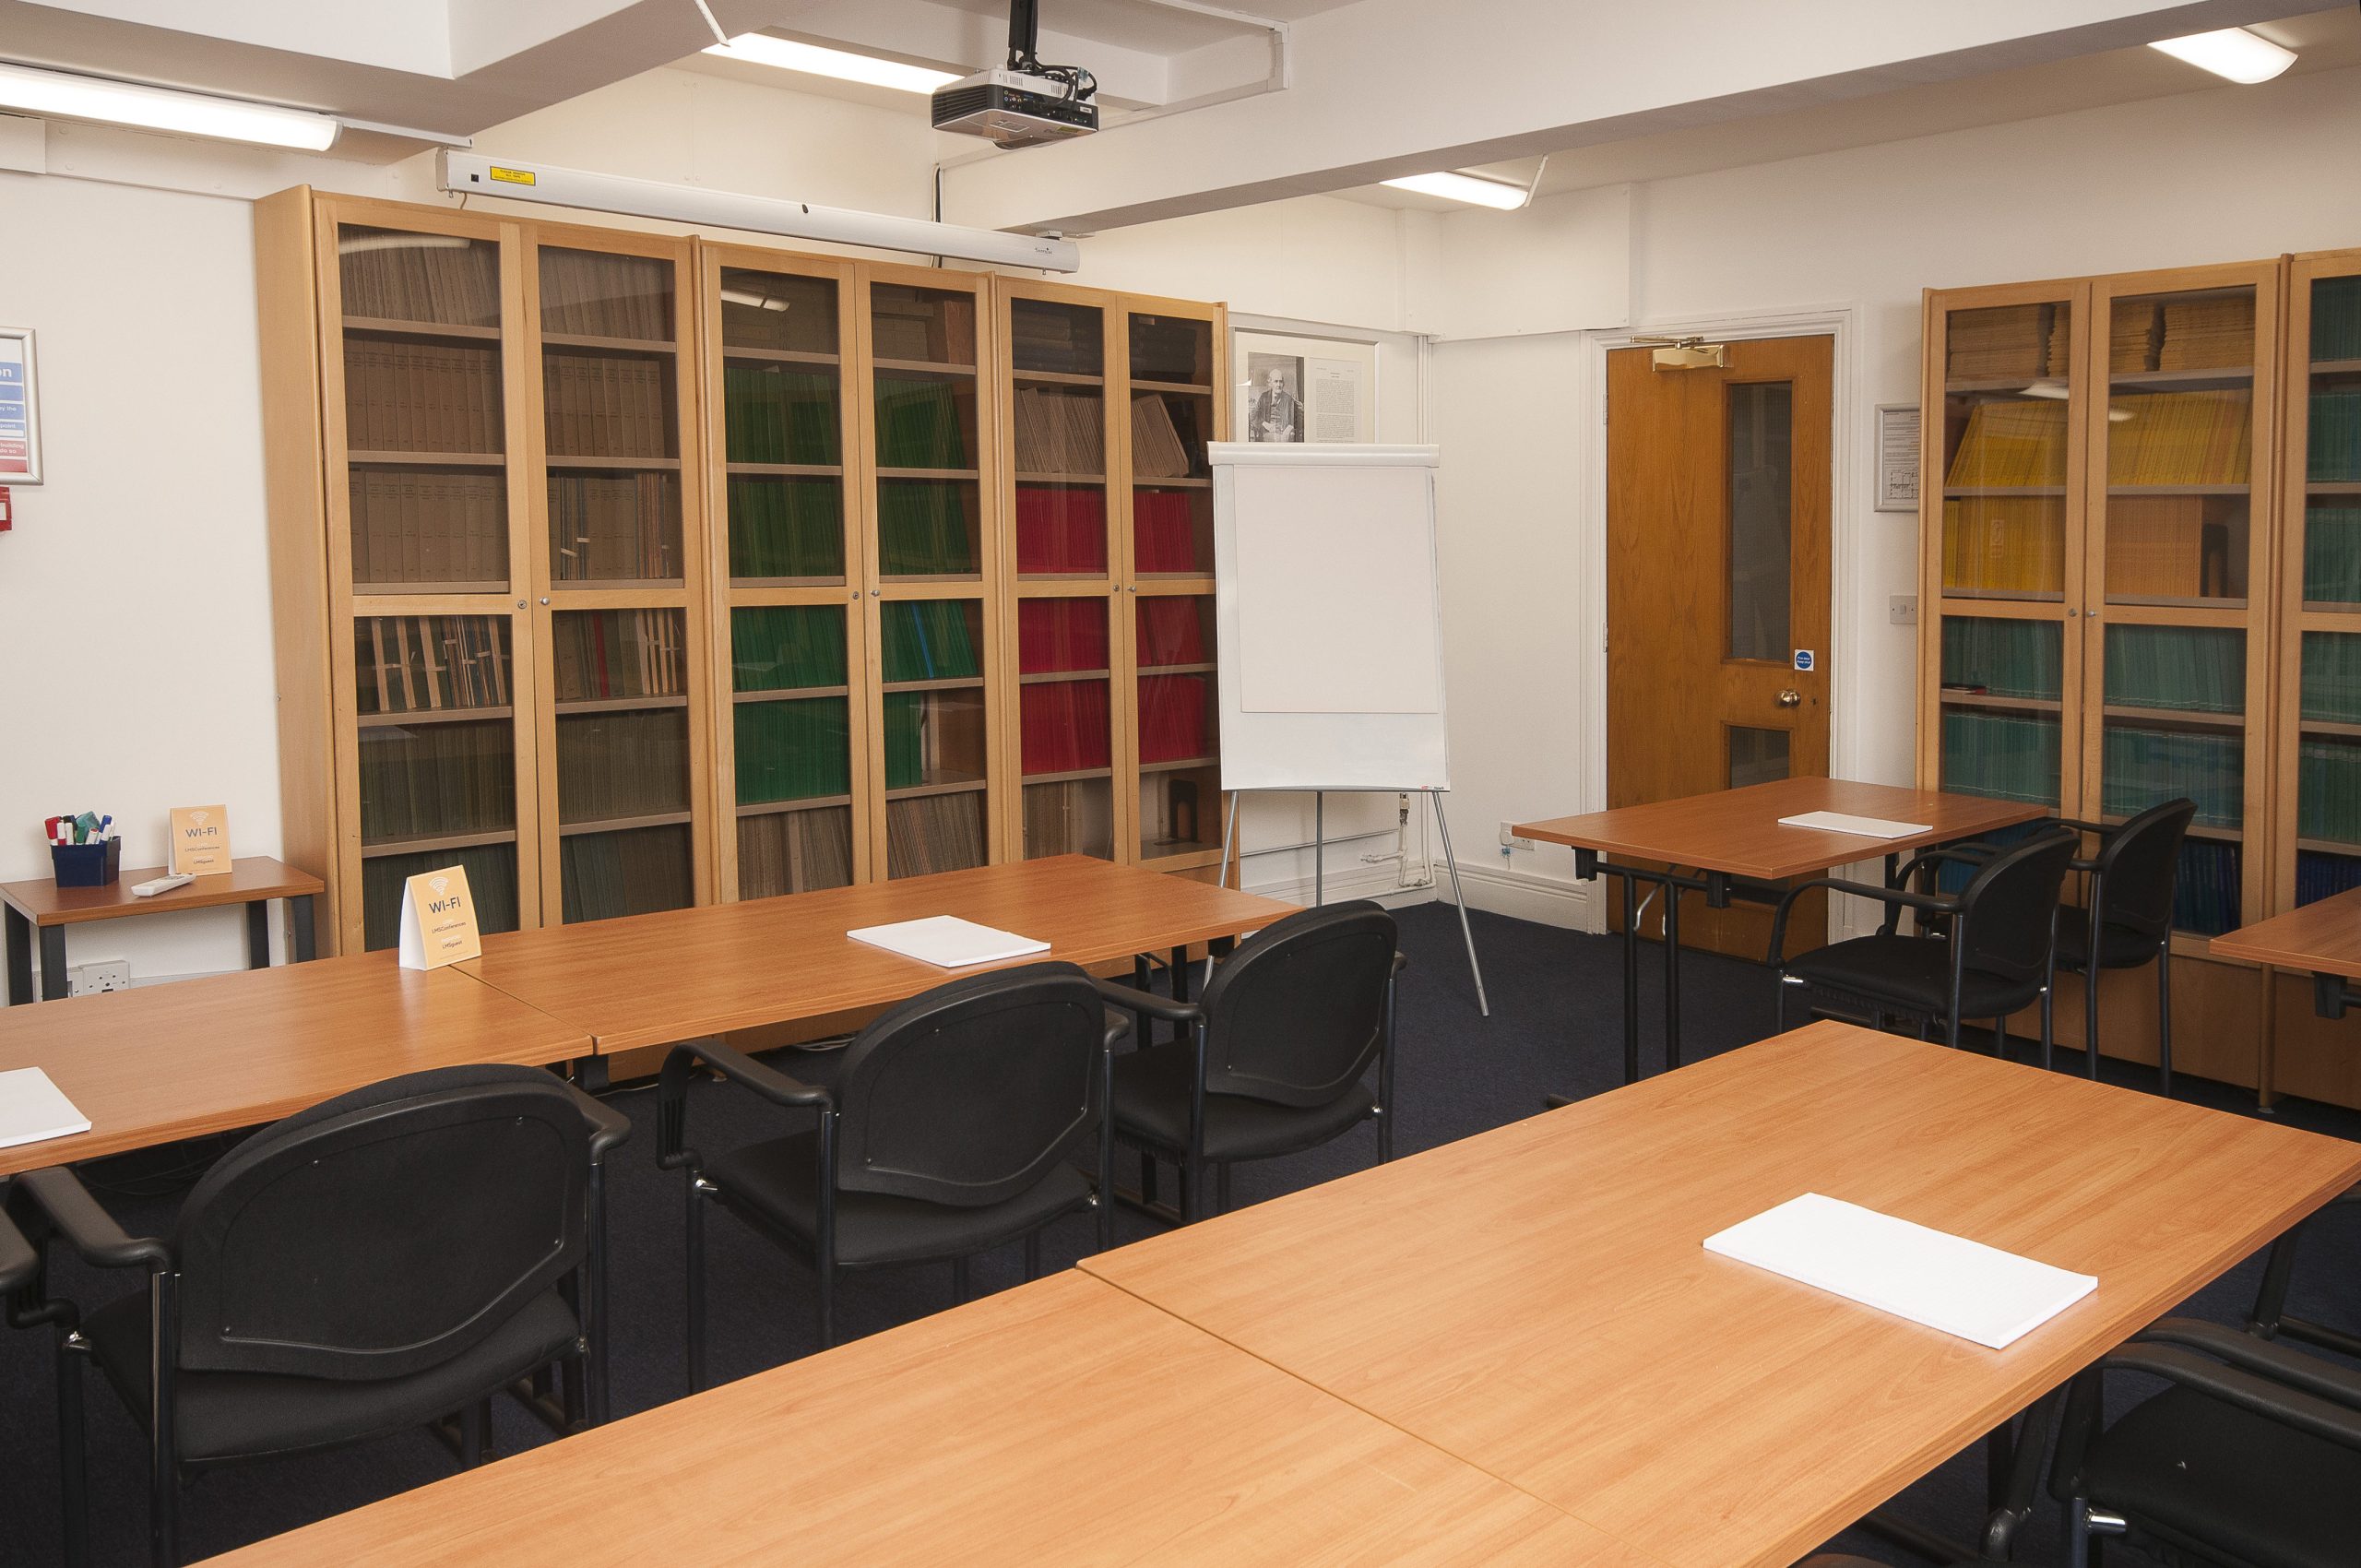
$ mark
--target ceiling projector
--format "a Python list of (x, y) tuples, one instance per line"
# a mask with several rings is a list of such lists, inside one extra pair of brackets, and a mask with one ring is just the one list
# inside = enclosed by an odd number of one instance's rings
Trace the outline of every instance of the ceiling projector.
[(1006, 66), (986, 70), (939, 89), (931, 96), (931, 121), (935, 129), (983, 137), (1005, 148), (1018, 148), (1089, 134), (1099, 127), (1095, 80), (1089, 72), (1075, 66), (1044, 65), (1038, 60), (1038, 0), (1012, 0), (1009, 26), (1009, 50)]

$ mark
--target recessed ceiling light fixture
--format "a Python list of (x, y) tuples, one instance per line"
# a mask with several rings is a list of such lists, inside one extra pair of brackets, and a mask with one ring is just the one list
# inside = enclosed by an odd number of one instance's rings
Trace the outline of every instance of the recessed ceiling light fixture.
[(1528, 188), (1494, 180), (1451, 172), (1442, 172), (1386, 180), (1381, 183), (1387, 186), (1502, 210), (1513, 210), (1525, 207), (1531, 196)]
[(2270, 80), (2283, 73), (2297, 59), (2296, 53), (2239, 27), (2151, 42), (2151, 47), (2237, 83), (2251, 85)]
[(708, 46), (703, 53), (719, 57), (920, 94), (931, 94), (935, 89), (961, 78), (954, 74), (865, 54), (818, 46), (761, 33), (738, 34), (726, 44)]
[(335, 116), (312, 112), (0, 63), (0, 107), (33, 114), (109, 123), (163, 132), (318, 151), (333, 146), (341, 127)]

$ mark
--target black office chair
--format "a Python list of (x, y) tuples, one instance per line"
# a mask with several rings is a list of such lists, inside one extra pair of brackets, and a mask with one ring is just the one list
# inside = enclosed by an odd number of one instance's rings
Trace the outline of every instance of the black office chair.
[(2101, 846), (2094, 858), (2075, 860), (2072, 868), (2087, 873), (2086, 920), (2067, 912), (2059, 922), (2056, 967), (2083, 976), (2086, 1056), (2089, 1077), (2099, 1076), (2097, 971), (2137, 968), (2153, 961), (2157, 968), (2159, 1019), (2159, 1088), (2164, 1095), (2171, 1094), (2170, 943), (2181, 847), (2197, 807), (2193, 800), (2180, 799), (2158, 804), (2116, 826), (2063, 820), (2062, 826), (2098, 836)]
[[(2361, 1372), (2223, 1326), (2187, 1319), (2165, 1319), (2082, 1374), (2072, 1386), (2052, 1475), (2052, 1491), (2065, 1506), (2070, 1564), (2093, 1562), (2098, 1539), (2117, 1536), (2162, 1562), (2235, 1565), (2238, 1568), (2349, 1568), (2361, 1558)], [(2102, 1388), (2108, 1372), (2130, 1372), (2169, 1384), (2102, 1429)]]
[[(1891, 886), (1816, 877), (1793, 885), (1776, 907), (1769, 958), (1780, 969), (1779, 1028), (1786, 1029), (1789, 992), (1809, 989), (1849, 997), (1866, 1004), (1876, 1026), (1889, 1011), (1942, 1022), (1945, 1042), (1956, 1047), (1964, 1016), (1993, 1018), (1997, 1049), (2005, 1046), (2007, 1016), (2036, 1001), (2041, 1007), (2043, 1063), (2048, 1064), (2052, 1050), (2051, 973), (2061, 884), (2080, 841), (2070, 831), (2033, 837), (2001, 852), (1926, 850), (1898, 871)], [(1880, 932), (1834, 944), (1784, 960), (1786, 923), (1797, 898), (1815, 887), (1846, 893), (1884, 903), (1890, 915)], [(1974, 865), (1968, 883), (1956, 896), (1912, 889), (1905, 885), (1916, 866), (1953, 857)], [(1909, 936), (1895, 929), (1904, 908), (1935, 918), (1938, 929)]]
[[(1180, 1167), (1183, 1223), (1204, 1214), (1203, 1178), (1209, 1164), (1218, 1171), (1218, 1208), (1229, 1206), (1231, 1165), (1300, 1152), (1337, 1137), (1365, 1120), (1376, 1119), (1380, 1162), (1391, 1159), (1395, 976), (1402, 966), (1394, 918), (1375, 903), (1360, 901), (1299, 911), (1258, 932), (1220, 963), (1198, 1004), (1176, 1003), (1106, 980), (1098, 989), (1110, 1004), (1180, 1026), (1180, 1038), (1116, 1057), (1112, 1096), (1115, 1137), (1148, 1161), (1162, 1158)], [(1373, 1062), (1378, 1068), (1375, 1094), (1361, 1083)]]
[[(969, 1257), (1022, 1238), (1028, 1280), (1038, 1273), (1040, 1231), (1069, 1212), (1096, 1208), (1099, 1249), (1111, 1243), (1106, 1081), (1112, 1045), (1131, 1026), (1103, 1007), (1088, 976), (1070, 963), (1043, 963), (955, 980), (892, 1008), (862, 1029), (846, 1049), (834, 1087), (806, 1085), (713, 1040), (675, 1047), (659, 1079), (659, 1164), (687, 1171), (687, 1347), (692, 1389), (705, 1386), (704, 1201), (715, 1200), (814, 1268), (819, 1346), (834, 1345), (834, 1287), (842, 1269), (951, 1260), (955, 1300), (967, 1299)], [(709, 1161), (686, 1143), (687, 1085), (701, 1065), (778, 1105), (816, 1111), (814, 1129), (738, 1148)], [(1071, 1163), (1080, 1154), (1097, 1172), (1094, 1180)]]
[(177, 1562), (176, 1500), (184, 1469), (338, 1445), (456, 1418), (462, 1463), (481, 1461), (492, 1395), (562, 1363), (565, 1403), (555, 1414), (569, 1430), (604, 1419), (601, 1161), (629, 1133), (629, 1121), (543, 1071), (472, 1065), (406, 1075), (333, 1099), (257, 1133), (223, 1158), (189, 1193), (170, 1238), (130, 1238), (64, 1168), (18, 1177), (42, 1226), (95, 1266), (146, 1269), (147, 1287), (82, 1315), (60, 1360), (61, 1431), (71, 1467), (81, 1453), (78, 1355), (94, 1361), (149, 1434), (151, 1554), (159, 1564)]

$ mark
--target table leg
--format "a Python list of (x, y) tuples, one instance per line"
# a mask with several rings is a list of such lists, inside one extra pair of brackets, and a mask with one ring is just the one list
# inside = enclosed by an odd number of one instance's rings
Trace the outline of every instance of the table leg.
[(1682, 888), (1668, 880), (1664, 888), (1666, 900), (1664, 924), (1665, 1042), (1665, 1066), (1669, 1070), (1680, 1066), (1679, 964), (1680, 948), (1678, 913)]
[(70, 993), (70, 976), (67, 970), (65, 949), (65, 929), (62, 926), (47, 926), (39, 929), (41, 961), (41, 994), (43, 1000), (64, 999)]
[(607, 1057), (595, 1054), (572, 1060), (568, 1064), (568, 1074), (576, 1087), (586, 1093), (596, 1094), (605, 1091), (611, 1086)]
[(291, 962), (311, 962), (316, 956), (316, 940), (314, 895), (303, 895), (289, 900), (291, 919)]
[(0, 908), (0, 916), (5, 916), (6, 983), (6, 1001), (11, 1005), (30, 1004), (34, 999), (32, 971), (32, 942), (30, 922), (27, 917), (12, 907)]
[(249, 968), (266, 968), (270, 967), (269, 906), (267, 900), (253, 900), (244, 905)]
[(1640, 1077), (1638, 1000), (1639, 992), (1639, 898), (1635, 873), (1624, 868), (1620, 874), (1624, 927), (1623, 978), (1625, 1085), (1636, 1083)]
[(1177, 1004), (1187, 1004), (1190, 1000), (1190, 966), (1186, 945), (1171, 948), (1169, 958), (1169, 969), (1171, 976), (1171, 1000)]

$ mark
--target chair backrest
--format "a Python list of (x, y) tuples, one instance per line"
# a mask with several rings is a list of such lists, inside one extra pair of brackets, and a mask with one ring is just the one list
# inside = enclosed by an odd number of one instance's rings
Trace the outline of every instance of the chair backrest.
[(2194, 802), (2184, 797), (2152, 807), (2110, 831), (2098, 855), (2098, 906), (2091, 913), (2096, 922), (2160, 942), (2171, 929), (2181, 847), (2197, 808)]
[(2031, 838), (1990, 861), (1976, 872), (1960, 896), (1962, 908), (1955, 928), (1965, 968), (2011, 982), (2029, 983), (2046, 978), (2052, 956), (2056, 921), (2064, 877), (2080, 844), (2073, 831), (2062, 829)]
[(473, 1347), (585, 1259), (593, 1131), (575, 1091), (543, 1070), (509, 1066), (465, 1066), (403, 1075), (329, 1100), (259, 1132), (221, 1160), (194, 1188), (177, 1218), (172, 1253), (181, 1276), (178, 1362), (181, 1367), (354, 1380), (409, 1375), (442, 1363)]
[(1089, 977), (1070, 963), (1040, 963), (952, 981), (897, 1005), (862, 1029), (846, 1050), (837, 1082), (836, 1184), (843, 1190), (898, 1195), (958, 1206), (979, 1206), (1011, 1199), (1035, 1185), (1092, 1138), (1102, 1111), (1107, 1010)]
[(1382, 1041), (1387, 992), (1396, 954), (1397, 927), (1391, 914), (1374, 902), (1358, 901), (1299, 911), (1258, 932), (1219, 966), (1201, 1002), (1207, 1018), (1207, 1090), (1295, 1107), (1319, 1106), (1335, 1101), (1362, 1077)]

